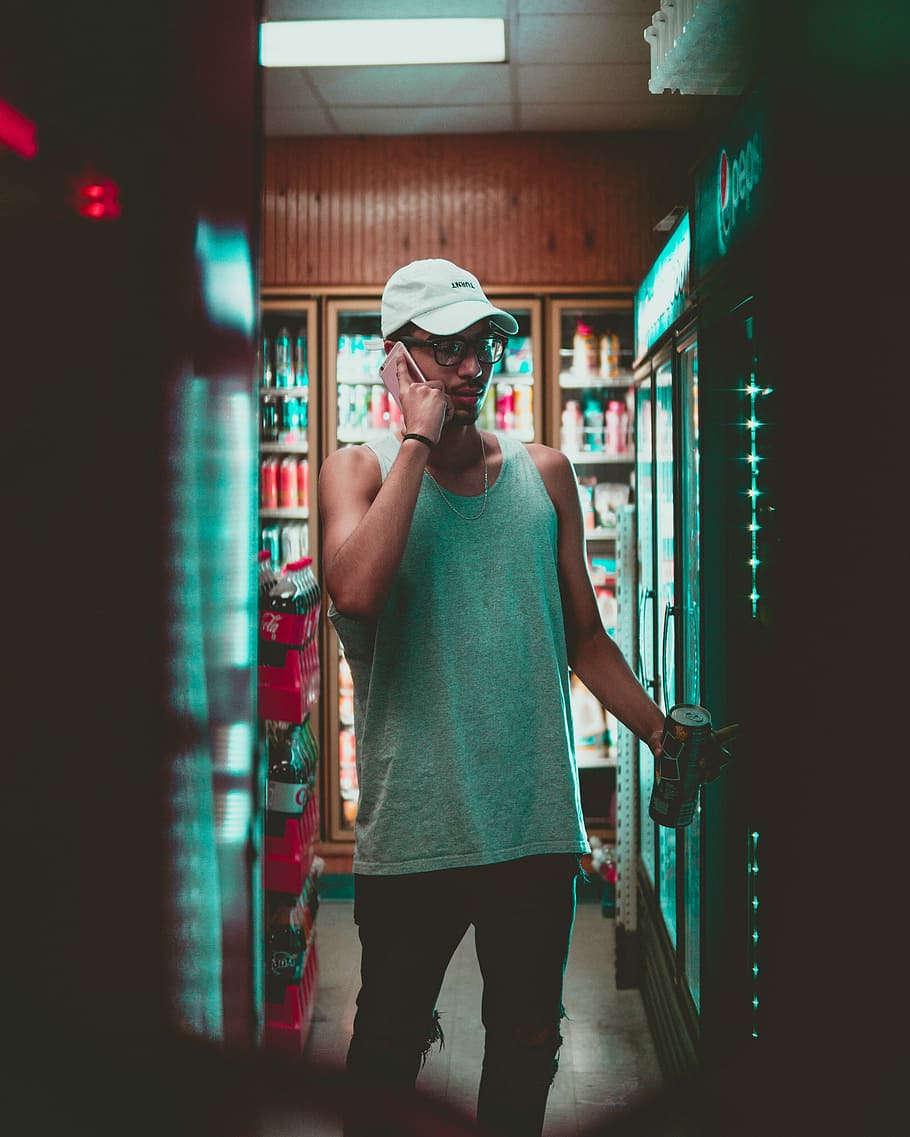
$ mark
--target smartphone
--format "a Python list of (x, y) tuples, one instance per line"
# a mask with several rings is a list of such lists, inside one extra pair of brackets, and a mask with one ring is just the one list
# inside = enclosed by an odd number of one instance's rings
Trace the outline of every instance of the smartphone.
[(380, 367), (380, 378), (398, 405), (401, 406), (397, 370), (397, 362), (399, 358), (404, 358), (412, 382), (425, 382), (425, 379), (409, 351), (400, 341), (396, 341)]

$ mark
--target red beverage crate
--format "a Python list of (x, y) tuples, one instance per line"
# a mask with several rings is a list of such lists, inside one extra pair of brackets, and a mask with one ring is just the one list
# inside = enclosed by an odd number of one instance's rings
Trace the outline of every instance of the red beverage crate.
[(312, 864), (314, 843), (318, 832), (319, 820), (318, 801), (314, 794), (299, 820), (290, 820), (286, 823), (284, 837), (265, 837), (264, 886), (266, 890), (287, 893), (297, 896), (302, 890)]

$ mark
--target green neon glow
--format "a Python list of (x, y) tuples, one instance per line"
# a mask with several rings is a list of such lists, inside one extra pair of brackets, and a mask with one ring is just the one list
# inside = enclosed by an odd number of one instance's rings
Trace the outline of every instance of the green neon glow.
[(757, 892), (757, 882), (759, 873), (758, 856), (758, 848), (759, 832), (754, 830), (749, 834), (749, 848), (747, 862), (750, 881), (750, 931), (752, 943), (751, 955), (752, 991), (752, 1037), (757, 1039), (759, 1035), (757, 1018), (760, 1002), (758, 986), (759, 971), (758, 950), (759, 935), (757, 914), (759, 906), (759, 900)]
[(761, 527), (757, 519), (758, 500), (766, 493), (759, 485), (759, 468), (763, 458), (758, 447), (758, 432), (766, 423), (758, 414), (758, 400), (771, 394), (773, 389), (758, 385), (754, 372), (742, 388), (742, 393), (748, 400), (748, 413), (741, 425), (747, 433), (747, 450), (743, 459), (747, 465), (749, 473), (745, 495), (750, 504), (750, 520), (745, 530), (750, 534), (750, 556), (747, 561), (751, 571), (752, 588), (748, 595), (753, 619), (758, 617), (758, 605), (761, 598), (758, 581), (759, 569), (762, 563), (758, 553), (758, 537)]

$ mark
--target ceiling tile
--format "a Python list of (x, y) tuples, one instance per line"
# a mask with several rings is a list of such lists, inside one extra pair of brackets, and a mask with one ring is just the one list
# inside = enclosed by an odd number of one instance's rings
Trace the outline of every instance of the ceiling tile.
[(510, 101), (509, 70), (505, 64), (474, 65), (456, 65), (311, 69), (309, 73), (311, 81), (322, 99), (335, 106), (400, 106), (405, 102), (425, 106), (440, 106), (492, 102), (506, 102)]
[(646, 99), (648, 95), (649, 64), (606, 65), (584, 64), (575, 66), (562, 64), (538, 64), (518, 67), (518, 91), (522, 102), (543, 103), (587, 103), (617, 99), (624, 100)]
[[(332, 111), (341, 133), (360, 134), (413, 134), (436, 133), (440, 130), (439, 108), (406, 106), (382, 108), (337, 108)], [(514, 129), (511, 105), (505, 104), (478, 106), (451, 106), (445, 109), (445, 132), (450, 133), (473, 133), (508, 132)]]
[(316, 109), (299, 109), (291, 107), (281, 107), (269, 110), (266, 117), (265, 134), (273, 137), (288, 136), (334, 134), (337, 130), (323, 111)]
[(272, 20), (321, 19), (423, 18), (451, 17), (455, 15), (466, 17), (506, 17), (508, 13), (508, 0), (458, 0), (457, 6), (450, 0), (422, 0), (417, 11), (401, 12), (402, 5), (393, 3), (389, 0), (264, 0), (264, 18)]
[(319, 105), (307, 80), (306, 72), (300, 69), (283, 68), (279, 69), (263, 69), (263, 99), (267, 110), (276, 107), (315, 107)]
[(513, 51), (512, 58), (521, 64), (558, 60), (562, 63), (582, 64), (591, 63), (631, 62), (638, 61), (650, 67), (650, 49), (643, 36), (644, 27), (635, 16), (574, 16), (569, 19), (554, 15), (522, 17), (517, 23), (517, 29), (512, 41)]

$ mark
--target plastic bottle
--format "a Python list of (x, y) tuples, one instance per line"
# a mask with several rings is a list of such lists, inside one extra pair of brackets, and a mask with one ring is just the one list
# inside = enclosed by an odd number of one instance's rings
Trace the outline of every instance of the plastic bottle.
[(613, 377), (614, 372), (612, 364), (612, 347), (609, 333), (605, 333), (600, 337), (599, 346), (599, 376), (604, 379), (609, 379)]
[(269, 593), (279, 578), (278, 573), (273, 564), (270, 550), (262, 548), (257, 555), (258, 575), (258, 606), (260, 611), (267, 606)]
[(270, 556), (272, 565), (277, 567), (280, 563), (280, 528), (276, 523), (271, 523), (261, 528), (261, 544), (263, 551), (268, 551)]
[(260, 424), (261, 441), (266, 442), (272, 442), (277, 441), (279, 428), (278, 415), (278, 410), (275, 399), (265, 398), (262, 402), (260, 410)]
[(623, 440), (621, 434), (621, 418), (622, 404), (617, 400), (610, 400), (607, 405), (605, 416), (604, 450), (611, 456), (618, 456), (623, 448)]
[(267, 964), (265, 997), (267, 1002), (283, 1004), (289, 987), (301, 983), (306, 945), (296, 908), (284, 903), (274, 904), (267, 930)]
[(584, 421), (583, 450), (591, 452), (602, 452), (604, 448), (604, 412), (599, 398), (595, 392), (587, 392), (585, 398), (583, 417)]
[(267, 740), (268, 760), (266, 817), (265, 828), (267, 836), (281, 837), (285, 835), (288, 822), (300, 821), (308, 798), (308, 772), (302, 759), (301, 749), (294, 738), (299, 729), (296, 725), (269, 723)]
[(306, 337), (302, 329), (298, 333), (295, 340), (294, 373), (295, 371), (295, 385), (300, 386), (308, 386), (307, 349)]
[(562, 412), (561, 421), (561, 448), (565, 453), (575, 454), (581, 451), (583, 439), (583, 425), (580, 404), (575, 400), (568, 400)]
[(286, 388), (294, 385), (294, 373), (291, 346), (290, 333), (287, 327), (282, 327), (277, 334), (275, 342), (275, 386), (281, 388)]
[(518, 384), (514, 385), (514, 428), (522, 437), (533, 436), (534, 427), (533, 416), (533, 389), (531, 385)]
[(597, 343), (596, 338), (590, 326), (579, 320), (576, 325), (575, 333), (573, 339), (572, 364), (572, 370), (575, 375), (588, 376), (597, 373)]
[(261, 340), (260, 373), (260, 380), (262, 388), (268, 388), (272, 386), (274, 381), (271, 358), (271, 342), (268, 336), (263, 335)]
[(514, 390), (511, 384), (502, 383), (497, 385), (496, 392), (496, 411), (497, 429), (501, 431), (512, 431), (514, 427)]

